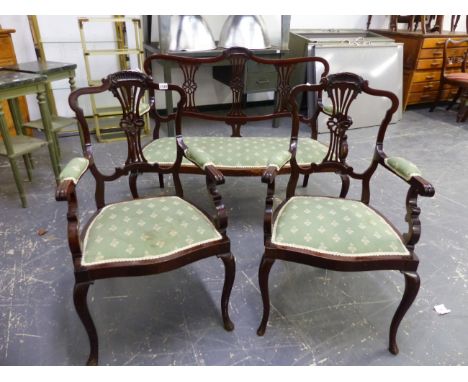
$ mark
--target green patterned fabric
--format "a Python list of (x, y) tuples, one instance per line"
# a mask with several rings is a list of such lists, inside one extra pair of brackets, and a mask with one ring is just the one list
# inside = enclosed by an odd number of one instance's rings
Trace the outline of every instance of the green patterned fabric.
[(267, 163), (268, 166), (272, 166), (276, 167), (277, 170), (279, 170), (289, 161), (291, 157), (291, 153), (288, 151), (278, 151), (278, 152), (274, 154), (272, 158), (271, 157)]
[[(288, 150), (290, 139), (277, 137), (184, 137), (184, 141), (191, 150), (196, 147), (206, 153), (214, 164), (219, 169), (254, 168), (266, 168), (269, 159), (273, 157), (277, 152)], [(176, 143), (175, 138), (159, 138), (152, 142), (143, 149), (144, 156), (150, 163), (171, 164), (175, 161), (176, 155)], [(300, 165), (307, 165), (311, 163), (320, 163), (325, 156), (328, 150), (327, 146), (315, 140), (308, 138), (299, 138), (298, 147), (296, 159)], [(183, 165), (195, 166), (196, 165), (184, 159)]]
[(388, 167), (392, 168), (395, 172), (403, 178), (408, 181), (414, 176), (422, 176), (421, 172), (416, 165), (409, 161), (401, 157), (389, 157), (385, 159), (385, 163)]
[(170, 196), (135, 200), (113, 204), (104, 207), (90, 225), (84, 239), (82, 265), (91, 265), (127, 261), (149, 260), (171, 255), (182, 250), (191, 248), (201, 244), (219, 240), (223, 237), (205, 215), (189, 203), (178, 197)]
[(282, 208), (275, 221), (271, 240), (273, 244), (289, 247), (309, 250), (332, 255), (353, 257), (360, 256), (383, 256), (387, 255), (408, 256), (409, 252), (404, 245), (400, 237), (390, 225), (379, 215), (365, 204), (358, 201), (337, 198), (302, 196), (297, 196), (291, 198)]
[(213, 165), (213, 162), (207, 153), (197, 147), (186, 148), (188, 149), (185, 152), (186, 157), (192, 161), (199, 167), (203, 169), (208, 165)]
[(86, 170), (89, 164), (89, 160), (85, 158), (81, 157), (77, 157), (72, 159), (63, 169), (60, 174), (59, 180), (61, 182), (65, 180), (72, 180), (76, 184), (82, 175)]

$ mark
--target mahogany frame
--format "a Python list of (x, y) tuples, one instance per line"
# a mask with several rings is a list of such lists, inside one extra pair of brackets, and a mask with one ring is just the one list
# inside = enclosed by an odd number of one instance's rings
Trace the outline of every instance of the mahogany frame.
[[(405, 276), (405, 289), (402, 300), (391, 322), (389, 338), (389, 351), (394, 354), (398, 353), (396, 335), (400, 322), (416, 297), (420, 283), (417, 269), (419, 261), (413, 250), (421, 235), (421, 226), (419, 218), (420, 210), (417, 204), (418, 196), (432, 197), (435, 192), (434, 187), (419, 175), (406, 180), (385, 164), (386, 155), (383, 149), (383, 143), (386, 131), (393, 114), (398, 108), (398, 98), (391, 92), (371, 88), (365, 80), (353, 73), (340, 73), (327, 76), (317, 85), (299, 85), (293, 88), (289, 100), (292, 107), (292, 130), (289, 150), (291, 154), (291, 173), (287, 187), (286, 198), (273, 212), (273, 200), (275, 192), (275, 179), (279, 172), (276, 167), (271, 166), (263, 173), (262, 182), (267, 184), (264, 219), (264, 239), (265, 251), (259, 267), (259, 281), (263, 304), (263, 317), (257, 332), (259, 336), (264, 335), (269, 315), (270, 306), (268, 287), (268, 281), (270, 269), (276, 260), (290, 261), (322, 268), (346, 272), (378, 270), (399, 270)], [(272, 228), (280, 208), (295, 194), (299, 174), (309, 175), (314, 173), (329, 172), (336, 172), (342, 178), (342, 186), (339, 198), (346, 198), (351, 178), (362, 182), (361, 202), (369, 206), (370, 196), (370, 181), (379, 164), (409, 184), (406, 200), (406, 220), (408, 224), (408, 231), (402, 235), (403, 242), (410, 253), (410, 256), (386, 256), (346, 257), (276, 245), (271, 242)], [(345, 161), (348, 155), (347, 132), (353, 121), (348, 114), (349, 106), (360, 93), (389, 98), (391, 105), (386, 112), (378, 131), (373, 159), (365, 171), (358, 173)], [(333, 111), (326, 111), (321, 102), (313, 119), (317, 120), (318, 114), (323, 113), (329, 117), (327, 124), (330, 131), (330, 144), (328, 154), (320, 164), (312, 164), (308, 166), (299, 166), (295, 157), (297, 147), (300, 117), (295, 99), (300, 92), (327, 92), (333, 104)]]
[[(90, 161), (85, 172), (90, 172), (95, 180), (95, 202), (97, 211), (89, 220), (81, 234), (82, 240), (89, 225), (105, 205), (105, 184), (124, 176), (129, 176), (129, 186), (133, 199), (139, 198), (136, 181), (137, 174), (148, 172), (172, 174), (175, 186), (175, 194), (183, 199), (183, 191), (179, 175), (181, 163), (187, 149), (181, 134), (181, 111), (186, 101), (184, 89), (172, 84), (165, 86), (153, 82), (152, 78), (141, 72), (128, 70), (112, 74), (103, 79), (101, 86), (80, 88), (72, 92), (69, 97), (69, 105), (75, 113), (84, 137), (84, 147), (83, 156)], [(216, 213), (214, 217), (202, 211), (213, 223), (222, 237), (220, 240), (199, 245), (162, 258), (140, 261), (130, 261), (90, 265), (83, 265), (80, 239), (76, 185), (73, 180), (63, 180), (56, 189), (56, 201), (68, 201), (67, 221), (68, 241), (74, 267), (75, 281), (73, 297), (76, 310), (86, 330), (90, 344), (90, 353), (86, 365), (98, 365), (98, 339), (96, 330), (87, 305), (87, 295), (89, 287), (96, 280), (107, 278), (140, 276), (167, 272), (208, 257), (216, 256), (222, 260), (225, 268), (225, 277), (221, 300), (221, 309), (224, 327), (228, 331), (234, 330), (234, 325), (230, 319), (228, 311), (229, 300), (235, 276), (235, 258), (230, 252), (230, 241), (226, 234), (227, 222), (227, 214), (221, 197), (216, 186), (224, 183), (224, 176), (212, 165), (206, 165), (203, 171), (206, 177), (206, 186), (214, 204)], [(113, 174), (107, 175), (100, 172), (94, 161), (89, 129), (83, 111), (78, 104), (78, 98), (85, 95), (101, 93), (111, 91), (121, 104), (123, 111), (120, 127), (125, 131), (128, 147), (128, 153), (124, 166), (115, 168)], [(173, 165), (165, 167), (148, 163), (143, 154), (140, 138), (144, 122), (138, 111), (139, 102), (145, 92), (151, 91), (150, 108), (154, 111), (155, 103), (154, 94), (155, 90), (174, 91), (179, 94), (178, 111), (174, 117), (177, 136), (177, 158)]]
[[(171, 65), (176, 65), (181, 69), (184, 78), (181, 87), (185, 90), (188, 100), (182, 111), (182, 116), (206, 120), (223, 122), (232, 127), (231, 137), (241, 137), (241, 128), (249, 122), (268, 120), (291, 116), (288, 99), (291, 88), (291, 78), (296, 64), (321, 63), (324, 68), (323, 77), (329, 73), (329, 63), (324, 59), (320, 57), (275, 58), (271, 59), (262, 58), (249, 49), (241, 47), (233, 47), (224, 50), (219, 55), (212, 57), (190, 57), (167, 54), (154, 54), (146, 58), (144, 65), (144, 70), (148, 75), (152, 75), (152, 62), (157, 61)], [(232, 94), (232, 101), (230, 110), (224, 114), (217, 114), (199, 111), (195, 97), (198, 86), (196, 79), (196, 73), (202, 65), (212, 65), (227, 61), (232, 67), (229, 84)], [(243, 110), (244, 77), (247, 64), (249, 60), (259, 64), (268, 65), (273, 65), (278, 75), (278, 79), (275, 92), (276, 100), (273, 112), (268, 114), (246, 115)], [(267, 162), (264, 168), (246, 168), (222, 169), (224, 176), (260, 176), (266, 170)], [(150, 115), (155, 119), (155, 127), (153, 131), (153, 139), (158, 139), (160, 135), (160, 130), (162, 122), (169, 122), (175, 118), (176, 113), (172, 113), (162, 117), (158, 112), (154, 112)], [(180, 172), (185, 173), (201, 174), (200, 169), (182, 164)], [(161, 175), (159, 178), (160, 186), (165, 186)], [(289, 168), (283, 168), (281, 173), (289, 173)], [(313, 139), (316, 134), (311, 125)]]

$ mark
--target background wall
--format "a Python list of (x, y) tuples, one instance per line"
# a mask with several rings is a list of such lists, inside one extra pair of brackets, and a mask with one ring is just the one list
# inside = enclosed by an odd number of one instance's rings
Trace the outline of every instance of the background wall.
[[(38, 16), (38, 20), (47, 60), (76, 63), (78, 65), (77, 72), (77, 87), (86, 86), (87, 82), (77, 20), (79, 16), (43, 16)], [(292, 15), (290, 29), (309, 28), (321, 28), (330, 29), (349, 28), (366, 29), (367, 15)], [(0, 25), (4, 28), (12, 28), (17, 30), (13, 37), (16, 54), (19, 62), (36, 60), (32, 38), (30, 33), (29, 24), (26, 16), (0, 16)], [(90, 47), (112, 47), (115, 33), (110, 24), (100, 23), (97, 27), (87, 30), (87, 37), (91, 43)], [(229, 102), (230, 91), (223, 85), (208, 81), (212, 87), (206, 87), (198, 99), (199, 104), (207, 104)], [(67, 116), (72, 115), (67, 102), (69, 92), (68, 81), (64, 80), (53, 83), (54, 93), (59, 114)], [(95, 58), (96, 62), (93, 76), (98, 79), (118, 69), (116, 56)], [(372, 18), (371, 28), (388, 28), (389, 16), (376, 15)], [(39, 114), (36, 101), (34, 96), (28, 96), (28, 102), (31, 118), (38, 118)], [(213, 34), (219, 34), (220, 25), (216, 21), (216, 16), (208, 16), (214, 27)], [(249, 95), (249, 99), (266, 99), (271, 98), (271, 94), (259, 95)], [(461, 16), (457, 30), (464, 31), (465, 27), (465, 16)], [(450, 29), (450, 16), (447, 15), (444, 20), (444, 30)], [(133, 41), (132, 27), (126, 26), (129, 33), (129, 42)], [(86, 113), (90, 113), (89, 103), (83, 102), (83, 106)], [(158, 102), (159, 108), (165, 104), (162, 97)], [(212, 77), (209, 72), (199, 74), (203, 76)], [(161, 76), (156, 75), (156, 80), (162, 80)], [(135, 59), (132, 63), (132, 67), (136, 66)], [(271, 15), (265, 17), (272, 18), (276, 17)], [(102, 102), (113, 102), (110, 99)]]

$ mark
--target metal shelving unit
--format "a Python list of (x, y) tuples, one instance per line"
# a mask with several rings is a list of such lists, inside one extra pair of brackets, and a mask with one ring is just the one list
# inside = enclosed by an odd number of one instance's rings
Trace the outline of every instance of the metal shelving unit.
[[(89, 86), (101, 85), (101, 80), (93, 77), (91, 68), (90, 57), (95, 56), (114, 56), (119, 59), (121, 69), (127, 69), (122, 67), (123, 57), (131, 55), (136, 55), (139, 69), (143, 69), (144, 56), (143, 41), (143, 37), (140, 19), (127, 17), (116, 17), (110, 18), (97, 17), (93, 18), (79, 18), (78, 21), (88, 83)], [(124, 138), (123, 133), (119, 126), (104, 126), (101, 122), (101, 118), (114, 117), (122, 114), (121, 106), (98, 106), (94, 95), (90, 95), (90, 99), (92, 110), (96, 137), (99, 142), (107, 142)], [(87, 43), (84, 28), (85, 23), (113, 23), (118, 36), (117, 47), (114, 49), (89, 49)], [(140, 115), (144, 115), (145, 124), (144, 133), (148, 135), (150, 126), (148, 97), (146, 94), (140, 106)], [(121, 28), (128, 23), (133, 24), (135, 40), (135, 48), (129, 48), (125, 40), (125, 28)]]

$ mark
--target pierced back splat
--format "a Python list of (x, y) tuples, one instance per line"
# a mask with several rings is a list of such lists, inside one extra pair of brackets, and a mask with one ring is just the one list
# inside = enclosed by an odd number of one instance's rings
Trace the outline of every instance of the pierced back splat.
[(278, 74), (277, 87), (277, 98), (275, 106), (275, 112), (279, 112), (288, 111), (288, 100), (289, 94), (292, 88), (290, 79), (294, 68), (294, 64), (278, 64), (274, 66)]
[(353, 123), (352, 119), (348, 114), (350, 106), (357, 96), (361, 92), (364, 81), (360, 76), (350, 73), (341, 73), (334, 75), (329, 75), (326, 82), (325, 90), (332, 103), (332, 109), (331, 113), (322, 108), (323, 112), (328, 115), (327, 126), (330, 132), (330, 138), (329, 149), (326, 156), (323, 161), (326, 162), (339, 162), (344, 163), (348, 154), (347, 131)]
[(123, 114), (121, 119), (119, 125), (126, 134), (128, 150), (127, 157), (125, 165), (137, 163), (146, 163), (147, 161), (143, 154), (141, 144), (141, 131), (144, 126), (144, 120), (140, 114), (140, 105), (146, 89), (148, 89), (147, 81), (148, 77), (144, 74), (138, 71), (122, 71), (109, 76), (110, 84), (110, 89), (121, 105)]
[(197, 84), (195, 80), (195, 75), (199, 68), (200, 64), (195, 64), (185, 63), (179, 62), (179, 66), (184, 76), (184, 81), (182, 87), (186, 93), (187, 97), (187, 102), (184, 110), (189, 111), (198, 111), (195, 101), (195, 93), (197, 89)]

